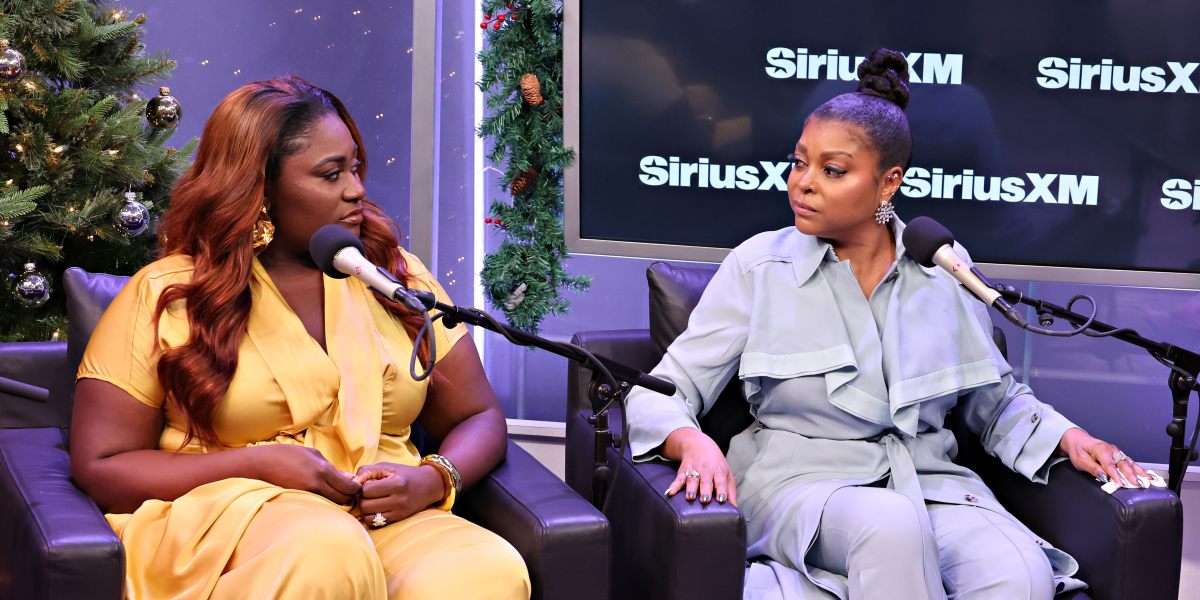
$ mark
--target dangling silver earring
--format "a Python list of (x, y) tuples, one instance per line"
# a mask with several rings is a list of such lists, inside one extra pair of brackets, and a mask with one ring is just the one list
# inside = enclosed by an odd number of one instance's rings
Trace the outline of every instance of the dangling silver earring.
[(889, 197), (886, 201), (882, 203), (875, 213), (875, 219), (877, 223), (882, 225), (887, 223), (895, 216), (894, 205)]

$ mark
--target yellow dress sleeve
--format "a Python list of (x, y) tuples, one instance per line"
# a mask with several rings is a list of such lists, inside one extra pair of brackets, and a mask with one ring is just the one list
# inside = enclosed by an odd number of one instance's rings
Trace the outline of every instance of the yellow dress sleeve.
[[(162, 408), (166, 394), (157, 377), (158, 348), (153, 318), (155, 306), (162, 290), (175, 280), (178, 270), (164, 268), (177, 261), (169, 258), (151, 264), (131, 278), (102, 316), (89, 341), (77, 375), (77, 380), (87, 378), (105, 381), (125, 391), (139, 401), (153, 408)], [(162, 327), (173, 329), (175, 319), (164, 317)], [(173, 337), (170, 331), (159, 331), (161, 337)]]
[[(454, 304), (445, 290), (417, 257), (401, 248), (400, 251), (406, 262), (406, 267), (410, 274), (418, 278), (415, 287), (434, 293), (439, 302), (450, 305)], [(447, 328), (443, 325), (443, 321), (440, 319), (434, 322), (434, 331), (437, 354), (436, 359), (441, 360), (460, 339), (469, 336), (465, 325), (459, 324), (452, 328)]]

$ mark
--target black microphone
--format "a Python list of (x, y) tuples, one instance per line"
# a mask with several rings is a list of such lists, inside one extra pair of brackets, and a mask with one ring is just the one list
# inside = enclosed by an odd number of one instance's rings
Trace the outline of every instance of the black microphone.
[(364, 256), (365, 250), (361, 240), (347, 229), (332, 223), (321, 228), (310, 238), (310, 255), (321, 270), (332, 278), (341, 279), (352, 276), (366, 284), (375, 293), (401, 304), (415, 313), (420, 313), (433, 307), (436, 300), (431, 293), (419, 290), (409, 290), (391, 273), (373, 264)]
[(919, 264), (928, 268), (939, 266), (956, 278), (973, 296), (999, 311), (1005, 318), (1023, 329), (1028, 328), (1028, 324), (977, 269), (968, 265), (953, 249), (954, 239), (950, 231), (934, 220), (928, 217), (921, 216), (914, 219), (905, 227), (902, 238), (907, 253)]

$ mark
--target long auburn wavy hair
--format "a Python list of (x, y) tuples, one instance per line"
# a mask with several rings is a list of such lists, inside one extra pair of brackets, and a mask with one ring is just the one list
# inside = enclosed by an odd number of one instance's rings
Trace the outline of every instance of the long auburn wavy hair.
[[(179, 347), (163, 348), (157, 367), (158, 379), (187, 422), (185, 446), (195, 438), (210, 448), (221, 448), (212, 422), (238, 366), (238, 352), (251, 312), (252, 232), (264, 202), (278, 178), (283, 159), (306, 148), (305, 137), (320, 118), (336, 112), (348, 128), (358, 148), (359, 174), (365, 181), (367, 158), (359, 131), (343, 104), (333, 95), (294, 75), (248, 84), (230, 93), (217, 106), (206, 123), (193, 166), (175, 184), (170, 205), (158, 230), (161, 256), (190, 255), (194, 267), (190, 282), (168, 286), (158, 300), (154, 316), (156, 324), (168, 304), (184, 299), (189, 327), (188, 341)], [(405, 285), (413, 285), (416, 278), (407, 271), (398, 247), (399, 228), (376, 204), (363, 198), (363, 220), (359, 232), (369, 260), (395, 274)], [(415, 338), (424, 318), (376, 295), (375, 299), (400, 320), (411, 339)], [(423, 364), (429, 364), (428, 336), (418, 350)]]

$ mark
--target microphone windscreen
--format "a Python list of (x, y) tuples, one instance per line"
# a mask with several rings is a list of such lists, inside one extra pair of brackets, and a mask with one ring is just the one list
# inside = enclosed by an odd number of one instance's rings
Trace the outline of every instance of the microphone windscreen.
[(953, 245), (954, 239), (950, 231), (936, 221), (928, 217), (922, 216), (914, 219), (907, 224), (902, 235), (902, 240), (906, 251), (918, 264), (930, 268), (934, 267), (934, 255), (943, 245)]
[(335, 224), (331, 224), (322, 227), (310, 238), (310, 255), (319, 268), (327, 275), (332, 278), (341, 279), (350, 276), (337, 270), (334, 265), (334, 257), (340, 251), (348, 247), (355, 247), (360, 253), (365, 255), (365, 249), (361, 240), (346, 228)]

